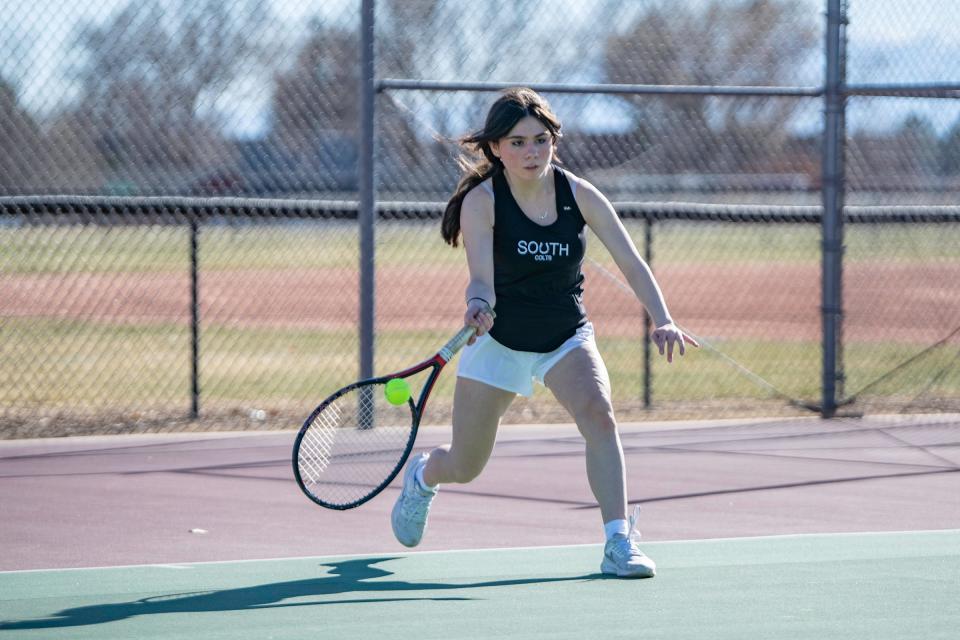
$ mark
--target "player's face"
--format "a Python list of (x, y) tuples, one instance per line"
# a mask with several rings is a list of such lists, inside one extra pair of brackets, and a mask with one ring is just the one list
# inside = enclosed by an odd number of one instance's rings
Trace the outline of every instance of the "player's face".
[(554, 152), (553, 137), (543, 123), (532, 116), (526, 116), (515, 125), (505, 137), (491, 145), (492, 152), (501, 159), (507, 172), (514, 177), (527, 180), (544, 177), (547, 173), (552, 161)]

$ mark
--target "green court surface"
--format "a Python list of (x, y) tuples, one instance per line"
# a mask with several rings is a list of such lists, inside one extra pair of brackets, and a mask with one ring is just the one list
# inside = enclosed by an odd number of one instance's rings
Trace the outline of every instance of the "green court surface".
[(419, 639), (512, 638), (815, 638), (819, 639), (956, 638), (960, 627), (960, 530), (918, 532), (810, 535), (651, 543), (643, 547), (659, 564), (658, 577), (648, 580), (618, 580), (597, 574), (601, 551), (598, 545), (517, 549), (432, 552), (376, 556), (350, 556), (0, 573), (0, 637), (35, 638), (415, 638)]

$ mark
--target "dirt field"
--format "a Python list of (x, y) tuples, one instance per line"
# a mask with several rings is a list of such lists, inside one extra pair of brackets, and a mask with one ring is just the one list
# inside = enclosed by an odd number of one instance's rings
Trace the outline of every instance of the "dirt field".
[[(731, 339), (818, 340), (820, 335), (820, 275), (818, 266), (789, 264), (689, 264), (681, 266), (663, 265), (657, 274), (674, 316), (695, 334)], [(358, 312), (358, 275), (355, 269), (270, 271), (240, 270), (201, 273), (201, 320), (235, 326), (265, 326), (328, 329), (356, 327)], [(896, 341), (930, 343), (955, 330), (960, 310), (960, 264), (869, 263), (861, 262), (845, 266), (845, 338), (852, 341)], [(189, 321), (189, 283), (186, 273), (100, 274), (5, 275), (0, 315), (7, 317), (69, 318), (121, 323)], [(459, 323), (466, 272), (414, 266), (381, 271), (377, 276), (377, 324), (384, 329), (441, 328)], [(588, 263), (585, 300), (591, 316), (607, 335), (637, 335), (640, 307), (634, 298), (596, 267)]]

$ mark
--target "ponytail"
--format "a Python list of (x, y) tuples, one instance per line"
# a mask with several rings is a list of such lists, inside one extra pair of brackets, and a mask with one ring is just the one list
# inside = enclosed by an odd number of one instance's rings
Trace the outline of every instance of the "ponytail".
[[(496, 163), (482, 162), (475, 167), (471, 167), (463, 173), (453, 194), (447, 204), (442, 218), (441, 233), (444, 240), (453, 247), (457, 247), (461, 230), (461, 213), (463, 201), (468, 192), (489, 178), (502, 171), (502, 165), (497, 161)], [(461, 165), (466, 164), (461, 158)]]

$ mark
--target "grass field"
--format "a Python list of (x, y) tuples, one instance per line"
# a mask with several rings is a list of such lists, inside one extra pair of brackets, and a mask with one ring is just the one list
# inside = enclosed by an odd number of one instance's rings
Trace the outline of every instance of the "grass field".
[[(56, 408), (87, 414), (124, 408), (134, 412), (139, 406), (185, 411), (190, 401), (189, 334), (186, 327), (167, 324), (124, 326), (76, 320), (6, 320), (3, 334), (11, 337), (0, 350), (0, 368), (16, 381), (0, 388), (0, 406), (41, 410)], [(203, 408), (263, 409), (279, 413), (301, 414), (329, 393), (353, 379), (357, 364), (356, 332), (206, 326), (200, 365)], [(711, 348), (691, 351), (684, 361), (669, 365), (657, 358), (652, 367), (652, 398), (655, 407), (702, 405), (714, 413), (729, 400), (728, 409), (748, 401), (775, 401), (776, 393), (735, 367)], [(819, 402), (820, 348), (816, 342), (717, 341), (710, 345), (794, 399)], [(876, 389), (874, 395), (912, 398), (925, 392), (940, 397), (960, 398), (960, 384), (953, 352), (939, 349), (919, 363)], [(642, 347), (638, 340), (622, 338), (600, 339), (618, 402), (635, 409), (643, 396)], [(851, 345), (847, 346), (847, 389), (852, 391), (885, 374), (893, 363), (905, 362), (917, 349), (905, 344)], [(439, 331), (381, 332), (377, 344), (377, 371), (386, 372), (404, 367), (418, 354), (414, 345), (441, 345), (447, 336)], [(550, 395), (542, 389), (524, 407), (537, 415), (555, 413)], [(442, 377), (434, 393), (434, 401), (450, 404), (455, 376), (448, 374)], [(933, 373), (944, 368), (950, 373), (932, 382)], [(43, 357), (37, 357), (37, 345), (43, 345)]]
[[(183, 270), (190, 246), (186, 227), (160, 226), (126, 227), (70, 226), (10, 228), (0, 228), (0, 265), (5, 273), (127, 272)], [(358, 235), (354, 222), (322, 221), (257, 225), (219, 225), (202, 228), (200, 253), (204, 269), (258, 268), (265, 269), (328, 268), (359, 264)], [(654, 225), (654, 260), (673, 263), (696, 262), (820, 262), (820, 231), (817, 225), (663, 222)], [(945, 259), (960, 259), (960, 230), (942, 224), (912, 225), (848, 225), (846, 229), (846, 254), (853, 259), (915, 260), (924, 262)], [(463, 250), (453, 250), (441, 241), (436, 222), (380, 222), (377, 227), (378, 265), (384, 267), (416, 261), (425, 264), (464, 268)], [(609, 257), (595, 237), (588, 241), (589, 256), (607, 262)], [(626, 225), (639, 248), (643, 245), (642, 223), (627, 220)]]

